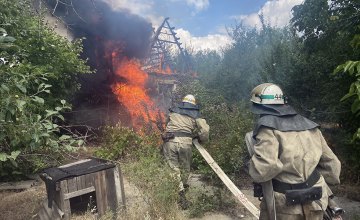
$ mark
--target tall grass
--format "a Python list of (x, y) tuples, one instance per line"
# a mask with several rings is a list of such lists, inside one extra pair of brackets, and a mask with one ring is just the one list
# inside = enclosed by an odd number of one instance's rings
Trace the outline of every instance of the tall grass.
[(131, 129), (118, 125), (113, 127), (106, 127), (104, 131), (102, 147), (94, 153), (95, 155), (110, 160), (116, 160), (122, 164), (124, 174), (129, 181), (137, 187), (141, 194), (141, 201), (136, 204), (129, 207), (125, 214), (118, 215), (120, 219), (183, 219), (183, 215), (179, 210), (177, 205), (178, 195), (178, 183), (171, 169), (166, 164), (160, 152), (161, 139), (159, 133), (155, 132), (146, 134), (142, 132), (137, 132)]

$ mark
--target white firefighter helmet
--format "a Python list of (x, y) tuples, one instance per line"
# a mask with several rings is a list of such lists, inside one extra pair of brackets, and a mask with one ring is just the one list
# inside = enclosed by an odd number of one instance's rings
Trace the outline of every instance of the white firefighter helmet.
[(191, 104), (196, 105), (196, 101), (194, 96), (190, 94), (186, 95), (183, 99), (182, 102), (186, 102)]
[(262, 104), (285, 104), (283, 92), (279, 86), (275, 84), (271, 83), (264, 83), (257, 86), (252, 90), (251, 95), (251, 100), (253, 103)]

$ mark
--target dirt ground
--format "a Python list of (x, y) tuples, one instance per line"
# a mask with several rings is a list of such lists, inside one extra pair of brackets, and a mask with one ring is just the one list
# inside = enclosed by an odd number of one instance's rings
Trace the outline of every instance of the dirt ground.
[(40, 208), (41, 204), (46, 196), (46, 192), (45, 185), (38, 181), (38, 185), (26, 190), (22, 191), (19, 190), (15, 191), (0, 191), (0, 220), (24, 220), (33, 219), (36, 215)]
[[(46, 196), (46, 192), (44, 184), (43, 184), (40, 179), (37, 185), (29, 189), (22, 191), (0, 191), (0, 220), (21, 220), (38, 219), (36, 214), (39, 210), (42, 203)], [(353, 194), (349, 191), (346, 191), (347, 186), (340, 186), (333, 191), (336, 193), (338, 192), (342, 194), (337, 194), (336, 200), (346, 211), (346, 213), (343, 217), (343, 219), (350, 220), (360, 219), (360, 202), (347, 198), (346, 195)], [(255, 219), (241, 204), (237, 204), (236, 209), (230, 214), (220, 212), (212, 213), (206, 213), (203, 217), (197, 218), (193, 218), (193, 220), (250, 220)], [(125, 188), (127, 209), (132, 210), (146, 210), (146, 204), (141, 196), (141, 192), (131, 183), (125, 179)], [(244, 184), (239, 188), (255, 206), (259, 207), (260, 201), (252, 196), (251, 184)], [(189, 182), (191, 187), (210, 187), (202, 181), (199, 175), (191, 175)], [(95, 218), (87, 213), (79, 216), (73, 216), (72, 219), (77, 220), (89, 220)], [(182, 214), (184, 219), (186, 219), (187, 214), (185, 210)], [(348, 187), (352, 190), (358, 190), (355, 188)], [(146, 215), (144, 212), (144, 219)]]

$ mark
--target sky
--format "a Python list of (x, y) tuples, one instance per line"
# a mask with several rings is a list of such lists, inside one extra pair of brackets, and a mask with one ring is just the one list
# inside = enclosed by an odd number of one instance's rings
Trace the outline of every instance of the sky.
[(231, 43), (231, 39), (228, 35), (226, 29), (232, 27), (240, 22), (251, 27), (255, 27), (259, 28), (260, 23), (258, 15), (262, 13), (268, 23), (272, 26), (282, 27), (288, 24), (291, 17), (291, 8), (295, 5), (301, 4), (304, 0), (104, 0), (116, 10), (121, 10), (125, 9), (144, 18), (152, 23), (154, 27), (159, 26), (166, 16), (170, 18), (169, 22), (173, 26), (184, 47), (191, 48), (195, 51), (208, 49), (219, 51)]

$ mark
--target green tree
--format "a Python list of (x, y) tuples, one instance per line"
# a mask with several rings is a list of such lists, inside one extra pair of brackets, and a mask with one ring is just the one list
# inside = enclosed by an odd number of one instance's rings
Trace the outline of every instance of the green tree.
[(339, 101), (349, 86), (352, 80), (350, 76), (344, 77), (338, 77), (331, 74), (337, 65), (355, 57), (359, 56), (359, 52), (354, 51), (350, 44), (345, 42), (350, 42), (353, 36), (345, 27), (349, 26), (348, 22), (353, 19), (350, 12), (356, 10), (351, 2), (355, 3), (355, 1), (340, 1), (336, 0), (330, 1), (323, 0), (319, 1), (315, 0), (307, 0), (302, 4), (294, 7), (293, 10), (292, 26), (296, 32), (302, 45), (299, 48), (303, 57), (301, 65), (297, 74), (293, 76), (297, 83), (295, 95), (302, 98), (302, 102), (299, 106), (315, 118), (334, 122), (338, 122), (347, 127), (348, 115), (346, 103), (340, 103)]
[[(299, 86), (307, 85), (317, 89), (320, 95), (318, 96), (310, 89), (315, 96), (312, 104), (307, 105), (315, 114), (320, 113), (324, 113), (333, 122), (338, 122), (345, 132), (336, 132), (339, 133), (346, 133), (336, 138), (335, 145), (338, 145), (343, 157), (343, 177), (349, 181), (358, 179), (360, 163), (358, 158), (360, 157), (359, 142), (357, 139), (357, 132), (360, 125), (358, 118), (356, 87), (358, 80), (357, 60), (359, 60), (360, 52), (356, 45), (360, 41), (356, 40), (359, 30), (360, 4), (355, 0), (334, 0), (328, 1), (306, 0), (303, 4), (293, 8), (294, 16), (292, 20), (293, 26), (299, 35), (303, 48), (301, 52), (305, 57), (304, 69), (312, 72), (309, 77), (313, 76), (313, 80), (306, 80)], [(335, 70), (340, 74), (330, 74)], [(351, 141), (351, 134), (355, 132)], [(344, 74), (347, 70), (350, 74)]]
[(260, 80), (259, 73), (260, 63), (258, 59), (259, 55), (258, 44), (259, 34), (255, 28), (248, 28), (241, 24), (234, 27), (230, 33), (231, 37), (234, 41), (230, 48), (224, 51), (223, 58), (216, 75), (208, 85), (209, 88), (217, 90), (228, 101), (234, 103), (247, 98), (252, 86), (256, 84)]
[(199, 80), (201, 81), (203, 85), (208, 86), (213, 82), (216, 76), (220, 69), (220, 65), (222, 60), (221, 56), (215, 51), (200, 51), (191, 56), (191, 60), (193, 61), (194, 70), (198, 76)]
[(40, 167), (33, 167), (40, 159), (29, 155), (46, 155), (52, 152), (58, 152), (72, 149), (72, 146), (81, 145), (83, 141), (78, 137), (72, 137), (68, 135), (61, 135), (60, 126), (64, 119), (60, 112), (71, 108), (67, 102), (79, 87), (76, 81), (78, 73), (90, 73), (89, 67), (85, 66), (85, 61), (80, 59), (79, 56), (82, 50), (80, 42), (72, 43), (56, 34), (45, 25), (42, 15), (33, 10), (30, 1), (25, 0), (13, 2), (0, 0), (0, 123), (0, 176), (11, 176), (14, 172), (14, 168), (20, 163), (23, 173)]
[[(360, 140), (360, 124), (359, 120), (360, 112), (360, 60), (359, 62), (360, 54), (357, 52), (360, 47), (360, 4), (356, 1), (333, 1), (334, 9), (334, 15), (332, 16), (332, 20), (337, 23), (340, 28), (336, 29), (337, 33), (346, 34), (353, 39), (348, 43), (353, 49), (353, 56), (351, 59), (340, 65), (335, 69), (335, 73), (348, 72), (352, 80), (348, 93), (340, 100), (346, 103), (351, 103), (351, 111), (354, 116), (353, 120), (358, 122), (356, 123), (352, 123), (352, 129), (354, 133), (352, 141), (358, 143)], [(344, 77), (344, 74), (341, 76)]]
[[(351, 105), (351, 112), (354, 114), (355, 120), (358, 120), (360, 116), (360, 61), (347, 61), (347, 62), (343, 64), (338, 66), (335, 70), (335, 72), (344, 71), (342, 72), (347, 72), (351, 75), (355, 77), (354, 83), (353, 81), (350, 86), (349, 91), (341, 100), (342, 101), (349, 101), (349, 99), (352, 104)], [(359, 141), (360, 139), (360, 128), (359, 123), (355, 123), (356, 128), (354, 129), (358, 129), (354, 132), (353, 141)]]

